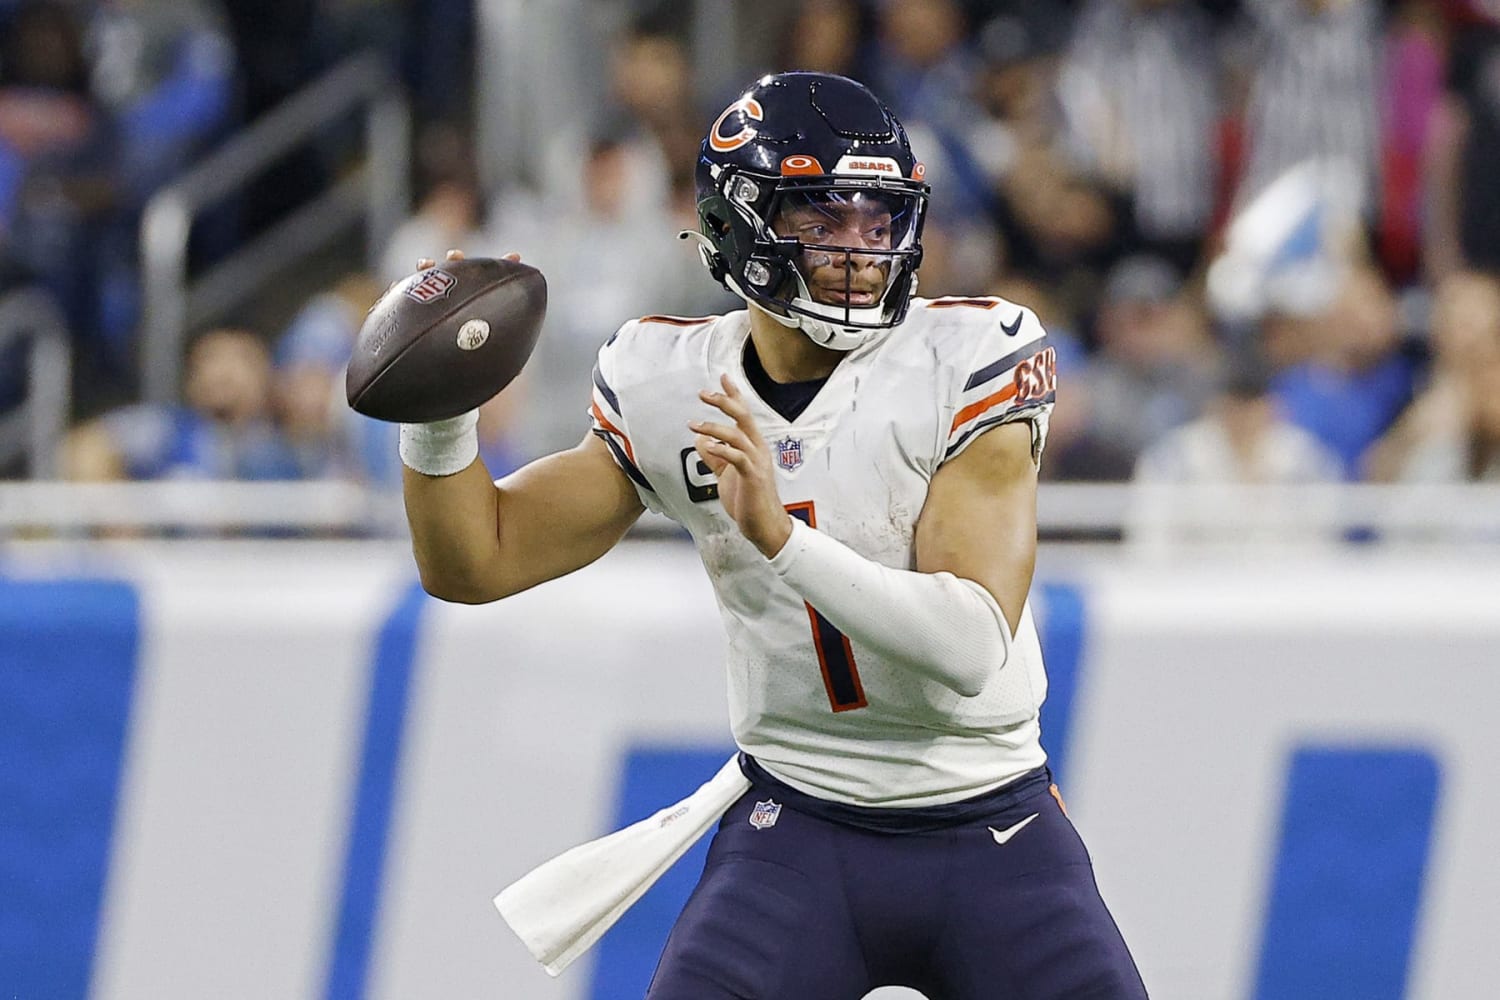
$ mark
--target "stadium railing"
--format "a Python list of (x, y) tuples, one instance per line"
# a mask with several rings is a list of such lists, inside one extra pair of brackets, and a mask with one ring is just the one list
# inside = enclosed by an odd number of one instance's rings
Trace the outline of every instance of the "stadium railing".
[(25, 388), (19, 402), (0, 418), (0, 467), (25, 455), (27, 474), (38, 479), (56, 477), (59, 448), (67, 426), (71, 404), (71, 355), (66, 322), (52, 298), (38, 288), (21, 288), (0, 296), (0, 358), (7, 358), (18, 345), (24, 350)]
[[(1380, 542), (1500, 545), (1500, 484), (1408, 486), (1360, 485), (1286, 488), (1266, 487), (1147, 487), (1118, 484), (1043, 483), (1039, 500), (1039, 531), (1044, 541), (1127, 542), (1138, 548), (1170, 549), (1183, 546), (1300, 547)], [(7, 537), (86, 537), (94, 534), (316, 536), (396, 538), (405, 534), (399, 494), (346, 482), (243, 482), (175, 481), (89, 484), (18, 481), (0, 483), (0, 535)], [(682, 531), (667, 519), (648, 513), (635, 529), (637, 534), (668, 536)]]
[[(142, 212), (141, 233), (144, 302), (141, 327), (140, 382), (146, 400), (166, 403), (178, 398), (184, 340), (194, 326), (217, 319), (263, 290), (266, 282), (289, 263), (325, 247), (363, 218), (366, 250), (373, 260), (406, 214), (409, 206), (409, 111), (383, 58), (370, 51), (350, 58), (235, 136), (153, 197)], [(358, 111), (364, 111), (364, 162), (326, 190), (203, 274), (190, 280), (188, 272), (188, 240), (196, 215), (244, 187), (291, 150), (321, 137), (329, 128)]]

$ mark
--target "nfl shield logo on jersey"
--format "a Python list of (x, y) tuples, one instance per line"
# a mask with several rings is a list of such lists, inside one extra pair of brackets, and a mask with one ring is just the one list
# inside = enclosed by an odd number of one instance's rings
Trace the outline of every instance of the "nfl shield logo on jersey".
[(787, 471), (794, 471), (803, 463), (802, 439), (787, 437), (775, 442), (778, 466)]
[(764, 829), (774, 826), (778, 820), (781, 809), (781, 805), (771, 800), (757, 802), (749, 818), (749, 824), (758, 829)]

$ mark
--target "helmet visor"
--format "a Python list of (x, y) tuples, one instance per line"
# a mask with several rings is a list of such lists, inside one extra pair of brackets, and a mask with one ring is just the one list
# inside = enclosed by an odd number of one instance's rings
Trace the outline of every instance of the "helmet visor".
[(792, 292), (790, 305), (851, 326), (882, 325), (886, 295), (906, 268), (917, 245), (924, 197), (922, 192), (876, 187), (827, 186), (778, 190), (768, 210), (771, 229), (780, 240), (798, 243), (793, 259), (801, 287)]

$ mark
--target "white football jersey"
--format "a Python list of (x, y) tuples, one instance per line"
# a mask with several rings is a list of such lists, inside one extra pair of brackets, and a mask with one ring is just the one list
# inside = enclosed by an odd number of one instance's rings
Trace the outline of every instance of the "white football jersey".
[(594, 374), (593, 425), (649, 507), (674, 519), (692, 535), (717, 596), (727, 634), (730, 716), (736, 742), (775, 776), (815, 796), (856, 805), (913, 807), (957, 801), (996, 787), (1044, 763), (1037, 714), (1047, 686), (1038, 641), (1028, 604), (1005, 666), (980, 695), (969, 699), (845, 637), (783, 582), (718, 503), (715, 479), (696, 454), (688, 421), (726, 419), (697, 397), (726, 374), (741, 388), (776, 465), (780, 495), (789, 512), (869, 558), (892, 568), (915, 570), (913, 535), (934, 473), (989, 428), (1019, 419), (1031, 422), (1034, 456), (1040, 458), (1054, 394), (1055, 354), (1033, 312), (999, 298), (914, 300), (905, 321), (848, 353), (801, 415), (789, 422), (754, 394), (742, 364), (750, 319), (745, 311), (701, 319), (650, 317), (625, 324), (601, 349)]

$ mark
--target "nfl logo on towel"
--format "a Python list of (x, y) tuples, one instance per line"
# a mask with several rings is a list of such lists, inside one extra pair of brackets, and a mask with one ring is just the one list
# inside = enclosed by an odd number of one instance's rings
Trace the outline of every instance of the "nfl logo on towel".
[(776, 825), (782, 806), (768, 799), (767, 801), (757, 802), (749, 818), (750, 824), (757, 829), (765, 829)]
[(802, 446), (802, 440), (789, 437), (776, 441), (777, 465), (788, 472), (796, 470), (803, 463)]

